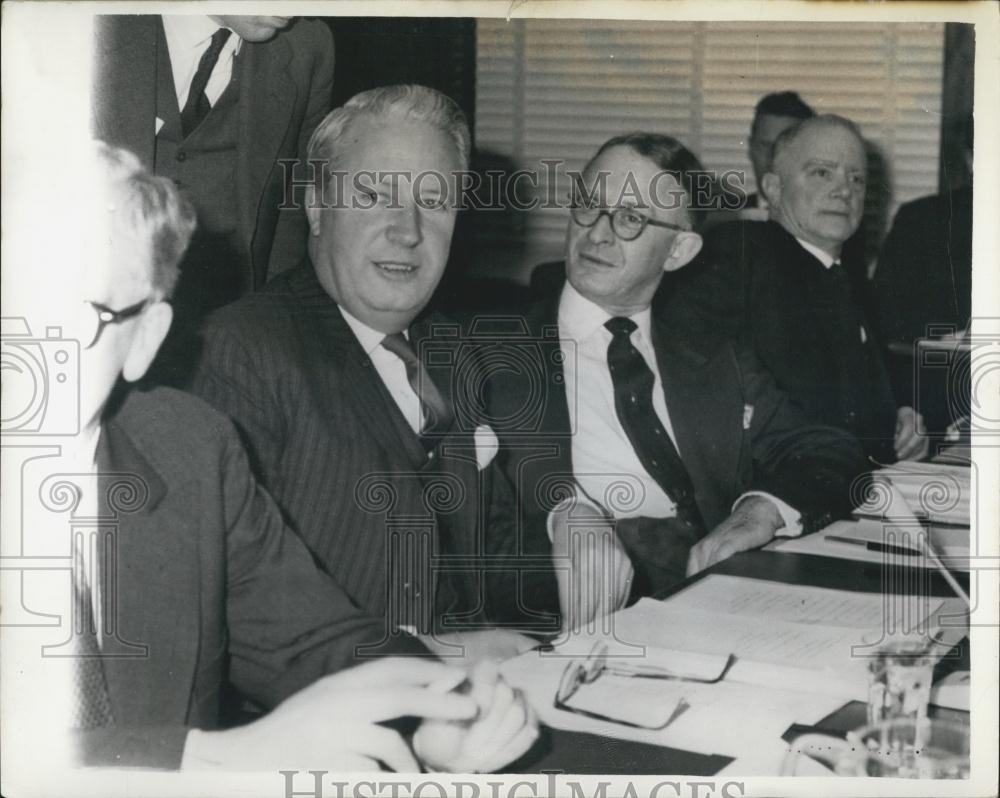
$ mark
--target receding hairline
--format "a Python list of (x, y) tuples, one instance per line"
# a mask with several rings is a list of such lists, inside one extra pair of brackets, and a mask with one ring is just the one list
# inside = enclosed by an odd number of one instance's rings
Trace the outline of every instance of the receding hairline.
[(840, 129), (852, 134), (863, 154), (864, 150), (864, 139), (857, 125), (847, 118), (832, 114), (826, 114), (805, 119), (782, 132), (776, 139), (773, 145), (770, 171), (776, 172), (780, 161), (785, 161), (788, 153), (804, 134), (810, 133), (814, 129)]

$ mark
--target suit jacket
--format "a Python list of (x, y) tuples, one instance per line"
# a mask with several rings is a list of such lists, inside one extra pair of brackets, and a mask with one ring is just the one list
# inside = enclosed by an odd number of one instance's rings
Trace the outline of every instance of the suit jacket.
[(463, 618), (464, 629), (488, 611), (481, 575), (485, 555), (498, 556), (510, 540), (504, 530), (514, 523), (509, 487), (494, 465), (480, 471), (473, 434), (478, 424), (453, 383), (462, 373), (463, 342), (457, 326), (434, 314), (411, 326), (410, 340), (424, 358), (435, 384), (456, 406), (455, 426), (444, 432), (429, 458), (335, 303), (325, 292), (308, 260), (259, 291), (217, 312), (206, 324), (204, 350), (192, 389), (234, 420), (244, 438), (259, 477), (318, 560), (361, 607), (377, 617), (409, 606), (410, 623), (427, 628)]
[[(781, 388), (816, 421), (849, 430), (860, 439), (866, 452), (882, 461), (894, 460), (895, 404), (877, 341), (877, 333), (864, 314), (865, 280), (850, 262), (843, 265), (851, 281), (850, 302), (844, 304), (830, 288), (823, 265), (775, 221), (726, 224), (715, 229), (707, 236), (704, 255), (676, 300), (688, 307), (704, 330), (721, 329), (750, 346)], [(850, 314), (865, 327), (866, 341), (852, 335), (849, 346), (842, 345), (837, 319), (840, 313)]]
[[(850, 484), (866, 468), (856, 441), (840, 430), (808, 423), (750, 352), (718, 334), (693, 335), (665, 314), (654, 311), (652, 333), (669, 416), (685, 466), (694, 486), (697, 505), (709, 531), (730, 515), (733, 502), (747, 490), (761, 490), (779, 497), (801, 513), (805, 531), (821, 528), (850, 510)], [(535, 303), (522, 319), (506, 320), (506, 333), (498, 326), (496, 335), (511, 352), (518, 352), (517, 367), (496, 371), (489, 385), (489, 409), (501, 440), (501, 462), (516, 490), (529, 550), (550, 551), (544, 518), (571, 486), (573, 476), (572, 437), (576, 429), (573, 408), (568, 406), (558, 328), (559, 292)], [(688, 549), (696, 542), (688, 528), (672, 519), (637, 518), (617, 521), (616, 530), (635, 565), (637, 580), (633, 595), (655, 593), (684, 578)], [(553, 582), (539, 577), (530, 593), (537, 605), (547, 607), (555, 597)]]
[[(900, 207), (883, 245), (874, 278), (878, 312), (876, 316), (882, 341), (887, 344), (899, 342), (911, 346), (919, 339), (947, 331), (961, 331), (968, 324), (971, 314), (972, 272), (972, 187), (966, 187), (948, 193), (921, 198)], [(944, 429), (959, 413), (954, 409), (969, 406), (954, 395), (957, 385), (946, 383), (945, 369), (925, 368), (921, 374), (923, 385), (914, 385), (914, 362), (912, 358), (896, 356), (889, 359), (894, 390), (901, 403), (912, 403), (916, 389), (919, 393), (920, 406), (930, 429)]]
[[(240, 85), (248, 89), (240, 92), (236, 182), (239, 251), (247, 269), (245, 289), (259, 288), (268, 277), (297, 263), (305, 253), (307, 226), (302, 208), (279, 210), (289, 185), (278, 159), (304, 159), (309, 137), (330, 108), (334, 65), (333, 39), (329, 29), (323, 22), (300, 19), (266, 43), (243, 42), (238, 63)], [(153, 169), (155, 141), (157, 50), (159, 46), (160, 16), (110, 15), (95, 18), (95, 84), (92, 127), (95, 137), (134, 152), (148, 168)]]
[[(336, 584), (317, 568), (299, 539), (287, 530), (272, 499), (256, 485), (232, 423), (196, 398), (165, 388), (146, 393), (132, 392), (103, 425), (97, 456), (101, 485), (99, 504), (101, 515), (112, 515), (117, 569), (104, 577), (116, 590), (118, 640), (148, 648), (145, 656), (102, 658), (115, 724), (79, 734), (80, 751), (85, 764), (178, 768), (188, 729), (218, 727), (221, 688), (226, 679), (264, 707), (271, 707), (324, 674), (355, 664), (355, 646), (380, 643), (385, 637), (384, 622), (363, 615)], [(415, 640), (396, 640), (396, 653), (427, 653)], [(104, 654), (114, 653), (106, 641)]]

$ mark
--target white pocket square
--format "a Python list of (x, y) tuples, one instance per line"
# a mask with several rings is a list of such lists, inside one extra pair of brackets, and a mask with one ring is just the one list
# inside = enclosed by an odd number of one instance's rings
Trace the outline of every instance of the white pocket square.
[(743, 414), (743, 429), (746, 430), (750, 429), (751, 424), (754, 412), (754, 406), (749, 404), (744, 405)]
[(476, 450), (476, 457), (479, 470), (483, 470), (490, 464), (497, 454), (499, 449), (499, 442), (497, 437), (493, 430), (487, 425), (479, 425), (474, 432), (474, 439)]

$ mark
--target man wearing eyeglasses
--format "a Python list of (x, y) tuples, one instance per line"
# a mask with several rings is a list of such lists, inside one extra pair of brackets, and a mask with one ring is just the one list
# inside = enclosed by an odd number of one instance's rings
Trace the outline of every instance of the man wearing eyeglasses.
[[(319, 570), (302, 541), (288, 530), (274, 501), (258, 487), (232, 423), (200, 400), (171, 389), (127, 390), (149, 367), (171, 324), (170, 292), (177, 279), (177, 265), (194, 227), (194, 213), (167, 179), (150, 175), (130, 153), (98, 144), (73, 160), (71, 185), (47, 219), (57, 219), (76, 257), (69, 269), (59, 257), (43, 261), (38, 275), (47, 313), (80, 348), (80, 434), (67, 445), (67, 474), (58, 473), (61, 489), (75, 500), (50, 509), (67, 517), (48, 520), (47, 529), (71, 539), (73, 608), (54, 652), (36, 664), (51, 680), (5, 670), (6, 687), (22, 701), (29, 692), (47, 727), (32, 733), (63, 739), (60, 730), (71, 729), (70, 757), (84, 765), (196, 770), (271, 770), (320, 766), (336, 770), (419, 769), (416, 757), (438, 770), (483, 771), (498, 768), (524, 753), (536, 736), (532, 712), (488, 663), (469, 672), (437, 662), (415, 638), (401, 634), (386, 643), (384, 619), (364, 615), (331, 578)], [(224, 729), (224, 689), (229, 683), (269, 712), (245, 725)], [(383, 721), (411, 716), (426, 719), (412, 736), (412, 749)], [(416, 661), (392, 657), (373, 662), (376, 646), (382, 655), (415, 654)]]
[[(497, 370), (491, 382), (491, 423), (501, 434), (503, 463), (518, 491), (529, 551), (553, 553), (556, 580), (540, 576), (526, 592), (539, 605), (558, 595), (566, 628), (621, 606), (630, 597), (655, 593), (738, 552), (765, 544), (777, 534), (790, 535), (822, 526), (849, 510), (849, 483), (864, 467), (856, 441), (832, 428), (807, 424), (750, 353), (714, 335), (694, 336), (669, 304), (650, 308), (664, 275), (686, 266), (700, 250), (699, 210), (692, 206), (690, 185), (702, 166), (678, 141), (663, 135), (638, 133), (609, 139), (586, 166), (571, 209), (566, 238), (566, 280), (560, 291), (528, 310), (521, 350), (539, 358), (524, 368)], [(544, 374), (540, 407), (525, 407), (535, 373)], [(551, 545), (537, 532), (547, 524)]]

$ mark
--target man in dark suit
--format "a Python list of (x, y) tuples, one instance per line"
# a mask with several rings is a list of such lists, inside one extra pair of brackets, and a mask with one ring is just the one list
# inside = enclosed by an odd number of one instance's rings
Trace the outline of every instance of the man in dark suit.
[(300, 204), (292, 201), (292, 168), (281, 159), (301, 160), (311, 133), (330, 108), (334, 65), (332, 34), (325, 23), (284, 17), (115, 15), (96, 17), (93, 131), (96, 137), (135, 152), (152, 172), (173, 179), (193, 204), (198, 216), (198, 229), (182, 264), (182, 275), (175, 300), (179, 322), (170, 342), (170, 363), (158, 368), (171, 383), (183, 385), (198, 344), (194, 332), (205, 313), (263, 285), (266, 279), (295, 265), (304, 254), (308, 228)]
[[(425, 661), (388, 660), (325, 676), (361, 661), (384, 639), (384, 623), (361, 613), (335, 583), (318, 569), (300, 540), (287, 530), (273, 501), (258, 488), (231, 423), (198, 399), (164, 387), (143, 393), (126, 390), (109, 400), (120, 376), (131, 382), (144, 375), (166, 333), (173, 315), (166, 300), (177, 277), (177, 263), (194, 225), (193, 213), (168, 182), (148, 174), (131, 154), (101, 145), (96, 152), (96, 173), (83, 173), (74, 190), (97, 212), (81, 237), (73, 274), (46, 282), (46, 301), (81, 347), (80, 434), (66, 444), (77, 468), (69, 534), (75, 599), (70, 641), (48, 649), (46, 659), (74, 666), (66, 716), (83, 764), (202, 769), (263, 769), (311, 766), (374, 767), (378, 761), (413, 771), (418, 766), (403, 741), (380, 721), (411, 714), (436, 720), (415, 732), (414, 750), (436, 768), (493, 768), (521, 754), (533, 738), (532, 719), (514, 693), (485, 668), (471, 674), (471, 698), (426, 688), (443, 679), (457, 685), (467, 674), (426, 659), (429, 652), (413, 638), (397, 637), (380, 651), (421, 655)], [(272, 712), (240, 728), (219, 730), (221, 688), (226, 678)], [(478, 713), (488, 732), (469, 744), (487, 749), (485, 758), (466, 750), (469, 718)], [(462, 739), (439, 721), (464, 721)], [(68, 214), (80, 214), (80, 202), (64, 202)]]
[(708, 328), (721, 329), (749, 344), (782, 388), (817, 421), (845, 429), (860, 439), (867, 454), (881, 461), (923, 458), (929, 446), (920, 417), (909, 404), (896, 408), (874, 333), (863, 312), (863, 277), (842, 258), (843, 246), (861, 223), (867, 169), (863, 142), (855, 125), (842, 117), (827, 115), (806, 120), (782, 134), (776, 142), (771, 170), (763, 176), (763, 188), (772, 201), (769, 222), (739, 222), (714, 228), (708, 236), (703, 266), (685, 287), (684, 301), (702, 312)]
[[(681, 144), (665, 135), (637, 133), (608, 140), (586, 167), (571, 213), (566, 242), (566, 281), (561, 290), (533, 305), (518, 334), (501, 336), (496, 347), (521, 355), (491, 374), (489, 415), (501, 438), (501, 460), (516, 488), (532, 550), (545, 553), (550, 543), (537, 530), (549, 526), (561, 608), (583, 607), (563, 618), (570, 627), (620, 605), (627, 597), (655, 593), (737, 552), (767, 543), (776, 534), (794, 534), (823, 526), (849, 509), (848, 486), (863, 467), (857, 443), (838, 430), (807, 424), (750, 353), (717, 333), (694, 334), (678, 318), (650, 306), (665, 274), (681, 268), (699, 253), (701, 238), (693, 228), (701, 213), (690, 206), (688, 175), (698, 174), (701, 165)], [(582, 526), (588, 536), (595, 525), (603, 531), (582, 546), (570, 533)], [(531, 595), (552, 601), (552, 580)]]
[[(492, 462), (496, 436), (469, 413), (457, 364), (463, 341), (455, 324), (425, 309), (444, 271), (456, 214), (452, 174), (467, 164), (469, 139), (464, 116), (453, 100), (422, 86), (395, 86), (362, 93), (324, 119), (309, 145), (309, 160), (327, 164), (306, 201), (310, 224), (309, 258), (261, 291), (221, 310), (206, 326), (205, 351), (193, 383), (196, 392), (234, 420), (248, 446), (257, 474), (316, 557), (362, 608), (377, 616), (388, 615), (392, 628), (415, 627), (422, 633), (482, 629), (492, 615), (489, 560), (509, 552), (514, 514), (508, 484)], [(498, 632), (487, 637), (508, 652), (532, 645), (526, 637)], [(467, 652), (479, 651), (466, 634)]]
[[(970, 325), (972, 297), (972, 186), (967, 186), (945, 193), (921, 198), (900, 206), (881, 250), (874, 278), (878, 324), (881, 341), (888, 347), (887, 358), (895, 396), (918, 403), (930, 429), (939, 433), (956, 421), (967, 406), (968, 385), (948, 384), (935, 376), (936, 369), (924, 369), (925, 383), (914, 383), (914, 358), (920, 355), (914, 350), (920, 339), (948, 334), (960, 334)], [(965, 390), (965, 401), (954, 394), (954, 390)]]
[(746, 208), (760, 212), (759, 221), (767, 218), (767, 200), (761, 194), (762, 178), (769, 171), (774, 142), (781, 133), (801, 121), (816, 116), (813, 110), (795, 91), (782, 91), (768, 94), (761, 98), (755, 107), (748, 144), (748, 154), (754, 173), (756, 191), (747, 197)]

